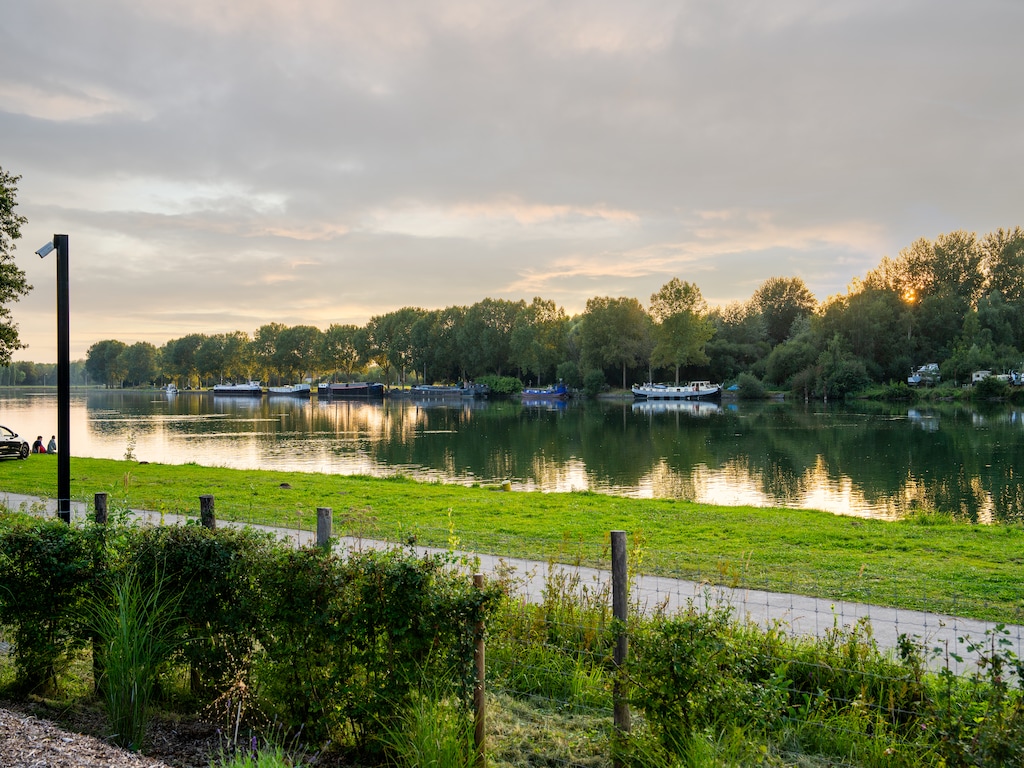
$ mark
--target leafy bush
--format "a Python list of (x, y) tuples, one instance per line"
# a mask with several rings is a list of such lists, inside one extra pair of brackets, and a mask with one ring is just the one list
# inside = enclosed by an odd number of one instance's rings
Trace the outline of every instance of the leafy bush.
[(669, 753), (682, 756), (696, 735), (709, 728), (717, 730), (729, 725), (753, 726), (767, 728), (777, 721), (785, 706), (785, 688), (775, 676), (772, 664), (759, 656), (749, 642), (754, 635), (736, 630), (732, 625), (732, 609), (722, 606), (702, 612), (691, 604), (690, 608), (677, 616), (660, 617), (635, 636), (635, 656), (631, 664), (635, 705), (643, 710), (662, 745)]
[(573, 389), (578, 389), (583, 387), (583, 377), (578, 365), (572, 361), (567, 361), (558, 365), (556, 371), (556, 379), (564, 381), (567, 386)]
[(973, 400), (977, 401), (1000, 400), (1005, 399), (1009, 393), (1009, 385), (1004, 381), (994, 376), (989, 376), (974, 384), (971, 390), (971, 396)]
[(590, 369), (585, 374), (583, 380), (583, 386), (585, 394), (589, 397), (594, 397), (606, 389), (607, 385), (606, 379), (603, 371), (596, 369)]
[(523, 388), (523, 384), (521, 380), (515, 377), (490, 375), (477, 378), (477, 383), (489, 387), (492, 395), (497, 396), (507, 396), (519, 393)]
[(282, 548), (271, 535), (252, 529), (224, 528), (214, 531), (198, 525), (130, 528), (123, 557), (127, 568), (137, 568), (142, 573), (162, 572), (169, 592), (180, 595), (180, 639), (189, 638), (190, 642), (179, 644), (181, 656), (191, 669), (192, 693), (203, 703), (210, 703), (246, 676), (246, 667), (261, 625), (266, 597), (261, 583), (274, 552)]
[(56, 519), (43, 520), (25, 515), (0, 513), (0, 623), (12, 628), (16, 693), (52, 694), (56, 692), (58, 673), (72, 652), (87, 645), (87, 635), (82, 626), (82, 604), (94, 590), (100, 573), (98, 539), (93, 530), (71, 527)]
[(762, 382), (755, 376), (746, 372), (744, 372), (739, 375), (737, 382), (739, 389), (739, 397), (746, 400), (757, 399), (764, 399), (766, 395), (766, 390)]

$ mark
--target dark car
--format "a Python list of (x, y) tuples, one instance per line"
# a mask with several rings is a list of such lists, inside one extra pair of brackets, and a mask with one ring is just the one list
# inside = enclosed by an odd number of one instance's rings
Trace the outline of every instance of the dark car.
[(15, 457), (21, 459), (25, 459), (29, 456), (30, 450), (30, 446), (28, 442), (20, 438), (17, 433), (4, 426), (0, 425), (0, 456), (9, 457)]

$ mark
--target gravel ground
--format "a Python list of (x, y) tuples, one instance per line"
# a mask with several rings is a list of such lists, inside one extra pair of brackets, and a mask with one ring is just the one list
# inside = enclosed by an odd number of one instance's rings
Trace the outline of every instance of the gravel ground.
[(0, 709), (0, 765), (9, 768), (208, 768), (211, 754), (217, 749), (217, 736), (213, 727), (192, 723), (153, 722), (145, 755), (125, 751), (99, 738), (78, 732), (102, 732), (102, 715), (89, 713), (62, 713), (61, 718), (69, 721), (61, 726), (47, 718), (46, 710), (34, 706), (8, 703)]

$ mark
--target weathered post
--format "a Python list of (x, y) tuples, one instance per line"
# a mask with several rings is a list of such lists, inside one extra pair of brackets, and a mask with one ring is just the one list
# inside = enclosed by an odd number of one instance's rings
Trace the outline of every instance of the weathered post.
[(317, 517), (316, 540), (317, 546), (324, 548), (329, 548), (332, 534), (332, 508), (317, 507)]
[[(475, 720), (474, 741), (476, 752), (476, 762), (477, 768), (486, 768), (486, 745), (485, 716), (486, 712), (485, 695), (485, 655), (484, 624), (482, 619), (475, 624), (475, 663), (474, 706)], [(481, 591), (484, 586), (484, 576), (480, 572), (473, 575), (474, 588)]]
[[(93, 631), (91, 639), (92, 651), (93, 686), (94, 693), (99, 693), (99, 686), (103, 673), (103, 667), (101, 661), (101, 655), (99, 646), (100, 642), (98, 635)], [(108, 492), (96, 492), (94, 496), (94, 505), (95, 521), (98, 526), (106, 526), (108, 519)], [(105, 548), (105, 530), (99, 530), (101, 548)], [(97, 561), (95, 565), (98, 573), (99, 561), (104, 555), (97, 553)]]
[(202, 495), (199, 497), (200, 503), (200, 517), (202, 526), (212, 530), (216, 529), (216, 522), (214, 510), (214, 495)]
[(94, 494), (94, 502), (95, 520), (98, 525), (106, 525), (108, 518), (108, 493), (104, 492), (99, 492)]
[[(616, 670), (613, 689), (614, 723), (617, 732), (622, 735), (629, 734), (631, 727), (625, 664), (628, 656), (628, 572), (626, 531), (611, 531), (612, 562), (612, 589), (613, 615), (619, 625), (619, 629), (613, 659)], [(623, 764), (621, 758), (617, 756), (613, 762), (617, 767)]]

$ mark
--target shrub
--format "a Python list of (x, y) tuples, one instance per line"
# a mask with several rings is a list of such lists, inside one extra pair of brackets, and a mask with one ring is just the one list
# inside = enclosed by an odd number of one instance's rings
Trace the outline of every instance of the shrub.
[(46, 695), (56, 692), (58, 672), (73, 651), (86, 646), (86, 634), (82, 625), (82, 604), (93, 591), (98, 574), (99, 542), (92, 529), (72, 527), (57, 519), (45, 520), (18, 514), (1, 514), (0, 519), (0, 623), (12, 628), (14, 642), (15, 690), (22, 695), (33, 693)]
[(521, 380), (515, 377), (490, 375), (477, 378), (477, 383), (489, 387), (491, 394), (495, 396), (509, 396), (521, 392), (523, 388), (523, 384)]
[(746, 372), (744, 372), (739, 375), (737, 382), (739, 389), (739, 397), (746, 400), (757, 399), (764, 399), (766, 395), (766, 391), (762, 382), (755, 376)]
[(1009, 385), (1004, 381), (994, 376), (988, 376), (973, 385), (971, 392), (972, 399), (976, 401), (1001, 400), (1006, 398), (1009, 393)]
[(564, 381), (567, 386), (573, 389), (579, 389), (583, 387), (583, 377), (578, 365), (572, 361), (567, 361), (558, 365), (556, 371), (556, 379)]
[(590, 369), (585, 375), (583, 381), (584, 392), (589, 397), (594, 397), (602, 392), (607, 386), (606, 380), (603, 371), (596, 369)]

